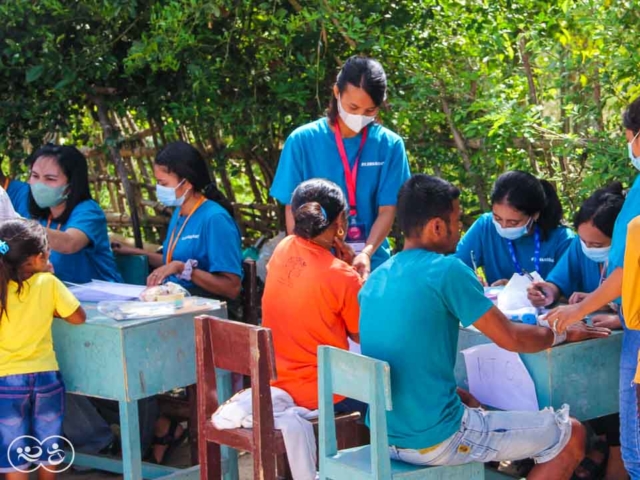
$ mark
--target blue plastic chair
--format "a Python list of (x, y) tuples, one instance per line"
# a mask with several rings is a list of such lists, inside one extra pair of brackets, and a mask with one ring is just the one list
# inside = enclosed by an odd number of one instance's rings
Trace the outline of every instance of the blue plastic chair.
[(117, 268), (125, 283), (135, 285), (146, 285), (149, 272), (149, 268), (148, 257), (144, 255), (122, 255), (114, 254)]
[[(480, 480), (485, 479), (483, 463), (472, 463), (463, 465), (426, 467), (412, 465), (390, 459), (387, 432), (386, 410), (392, 410), (390, 371), (388, 363), (328, 346), (318, 347), (319, 422), (319, 449), (320, 479), (346, 480), (383, 479)], [(333, 394), (343, 395), (369, 404), (369, 410), (371, 441), (370, 445), (338, 451), (336, 439)]]

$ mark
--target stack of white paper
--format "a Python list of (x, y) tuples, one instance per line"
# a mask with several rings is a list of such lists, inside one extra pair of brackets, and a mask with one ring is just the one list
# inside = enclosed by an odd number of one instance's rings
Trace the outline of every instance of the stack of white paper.
[(71, 284), (69, 289), (76, 297), (80, 302), (96, 302), (114, 300), (124, 301), (125, 300), (133, 300), (137, 299), (146, 286), (135, 285), (120, 283), (114, 283), (97, 280), (93, 280), (92, 282), (80, 285), (76, 284)]

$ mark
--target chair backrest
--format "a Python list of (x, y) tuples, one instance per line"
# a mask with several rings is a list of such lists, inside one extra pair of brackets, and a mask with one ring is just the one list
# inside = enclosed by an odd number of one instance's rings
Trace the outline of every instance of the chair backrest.
[(149, 270), (148, 257), (144, 255), (122, 255), (114, 254), (117, 268), (125, 283), (136, 285), (146, 285)]
[(216, 369), (222, 369), (243, 375), (251, 375), (253, 427), (254, 444), (263, 444), (274, 441), (273, 434), (273, 411), (270, 390), (270, 381), (276, 378), (275, 361), (271, 330), (266, 328), (204, 315), (195, 318), (196, 336), (196, 356), (198, 391), (198, 414), (200, 423), (208, 421), (219, 405), (217, 394)]
[(371, 467), (374, 478), (390, 478), (391, 472), (388, 444), (386, 416), (386, 410), (392, 410), (390, 371), (388, 363), (332, 347), (320, 346), (318, 350), (318, 364), (319, 368), (318, 383), (319, 393), (320, 469), (323, 470), (323, 463), (329, 461), (329, 458), (337, 454), (337, 446), (333, 405), (333, 394), (343, 395), (369, 404), (369, 418), (371, 437)]
[(242, 290), (243, 322), (248, 324), (257, 325), (259, 321), (260, 302), (257, 281), (257, 266), (255, 261), (251, 259), (245, 259), (242, 264), (244, 277), (243, 275)]

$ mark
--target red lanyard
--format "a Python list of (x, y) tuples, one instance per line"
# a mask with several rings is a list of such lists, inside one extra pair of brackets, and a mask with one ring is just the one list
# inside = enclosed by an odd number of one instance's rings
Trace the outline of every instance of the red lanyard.
[(166, 262), (167, 264), (172, 261), (173, 253), (183, 231), (186, 225), (191, 217), (195, 212), (207, 199), (207, 198), (203, 196), (199, 200), (194, 206), (188, 215), (177, 234), (177, 236), (175, 235), (177, 226), (177, 223), (173, 230), (170, 237), (167, 250)]
[(368, 130), (367, 126), (364, 128), (359, 148), (353, 169), (350, 168), (349, 162), (344, 145), (343, 139), (340, 130), (339, 123), (336, 121), (334, 130), (335, 138), (338, 150), (343, 164), (349, 204), (350, 208), (350, 216), (355, 217), (357, 213), (356, 204), (356, 194), (357, 176), (361, 153), (367, 138)]

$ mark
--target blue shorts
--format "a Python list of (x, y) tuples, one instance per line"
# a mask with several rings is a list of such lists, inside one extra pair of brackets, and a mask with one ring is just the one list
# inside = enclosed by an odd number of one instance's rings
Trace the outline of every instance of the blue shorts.
[(390, 447), (390, 455), (392, 459), (419, 465), (457, 465), (475, 462), (485, 463), (493, 461), (514, 460), (533, 458), (536, 463), (548, 462), (557, 456), (567, 444), (571, 435), (571, 425), (567, 405), (556, 411), (550, 408), (535, 412), (489, 411), (465, 407), (465, 411), (459, 431), (439, 445), (419, 450)]
[[(62, 435), (62, 425), (64, 409), (64, 398), (65, 388), (60, 373), (55, 371), (30, 374), (0, 376), (0, 473), (13, 472), (16, 468), (22, 470), (28, 468), (31, 463), (47, 463), (47, 452), (58, 451), (58, 441), (49, 437)], [(20, 438), (26, 436), (34, 438)]]

